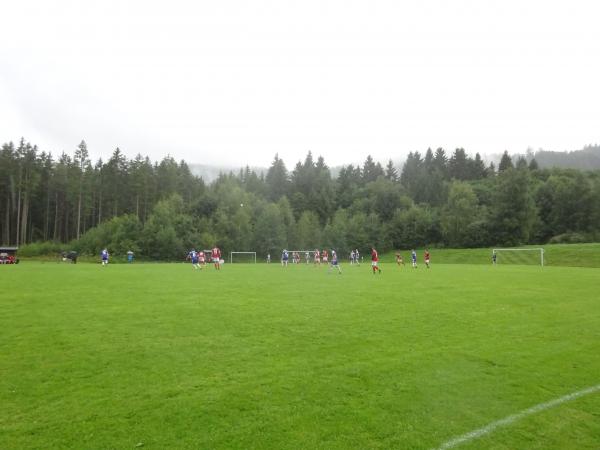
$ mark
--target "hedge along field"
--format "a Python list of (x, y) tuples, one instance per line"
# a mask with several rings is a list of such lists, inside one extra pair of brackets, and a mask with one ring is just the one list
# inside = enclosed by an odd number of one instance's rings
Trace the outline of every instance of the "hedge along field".
[[(327, 273), (326, 267), (226, 264), (220, 273), (211, 268), (195, 272), (189, 264), (75, 265), (25, 262), (17, 266), (0, 267), (3, 286), (0, 321), (0, 449), (45, 448), (436, 448), (453, 438), (533, 406), (600, 383), (600, 271), (595, 269), (435, 264), (432, 269), (405, 270), (383, 262), (383, 275), (372, 275), (368, 266), (342, 264), (343, 274)], [(523, 419), (465, 444), (463, 448), (528, 449), (566, 448), (597, 449), (600, 438), (600, 394), (591, 394)]]

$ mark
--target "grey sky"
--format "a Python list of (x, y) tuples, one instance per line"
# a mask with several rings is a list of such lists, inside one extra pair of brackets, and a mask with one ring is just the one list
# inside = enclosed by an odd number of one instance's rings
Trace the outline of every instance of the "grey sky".
[(370, 152), (377, 160), (402, 159), (410, 151), (442, 146), (450, 151), (460, 145), (471, 153), (523, 152), (528, 146), (560, 150), (581, 148), (586, 143), (600, 142), (600, 34), (600, 4), (595, 1), (503, 1), (429, 0), (416, 2), (324, 0), (295, 2), (258, 0), (250, 2), (110, 1), (22, 1), (3, 2), (0, 29), (0, 141), (17, 140), (21, 136), (54, 153), (73, 150), (84, 137), (94, 158), (109, 156), (117, 145), (130, 157), (139, 152), (157, 160), (168, 153), (192, 163), (268, 165), (277, 151), (290, 166), (310, 150), (323, 156), (330, 165), (362, 161)]

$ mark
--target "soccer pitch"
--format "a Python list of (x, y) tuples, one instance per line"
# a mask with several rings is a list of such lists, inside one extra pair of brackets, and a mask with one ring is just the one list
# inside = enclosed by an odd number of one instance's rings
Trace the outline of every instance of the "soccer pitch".
[[(359, 267), (342, 264), (343, 274), (327, 273), (326, 267), (226, 264), (219, 273), (209, 266), (204, 271), (193, 271), (190, 264), (76, 265), (30, 262), (0, 268), (3, 289), (0, 320), (0, 449), (45, 448), (244, 448), (360, 448), (437, 449), (465, 434), (572, 393), (600, 385), (600, 269), (524, 266), (436, 265), (430, 270), (383, 264), (383, 275), (372, 275), (367, 263)], [(483, 435), (474, 434), (452, 449), (598, 449), (600, 445), (600, 389), (494, 425)]]

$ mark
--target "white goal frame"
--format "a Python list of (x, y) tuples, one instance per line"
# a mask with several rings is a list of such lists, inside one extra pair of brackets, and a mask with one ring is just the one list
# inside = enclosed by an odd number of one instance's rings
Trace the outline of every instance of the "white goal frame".
[(234, 251), (232, 252), (230, 252), (230, 264), (234, 263), (233, 262), (233, 255), (236, 254), (249, 254), (254, 255), (254, 262), (256, 265), (257, 259), (256, 252), (235, 251)]
[(540, 263), (541, 267), (544, 267), (544, 248), (495, 248), (497, 249), (493, 249), (493, 253), (508, 252), (508, 251), (512, 252), (519, 251), (528, 251), (539, 252), (540, 254)]

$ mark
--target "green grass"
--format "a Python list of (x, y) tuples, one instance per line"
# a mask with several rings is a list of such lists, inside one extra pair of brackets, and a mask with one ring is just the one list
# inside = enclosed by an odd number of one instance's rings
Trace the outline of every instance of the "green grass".
[[(545, 248), (545, 265), (550, 266), (577, 267), (595, 267), (600, 268), (600, 243), (588, 243), (584, 244), (552, 244), (523, 246), (518, 248)], [(438, 248), (429, 248), (433, 262), (437, 264), (490, 264), (492, 248), (460, 249)], [(515, 253), (505, 257), (508, 259), (507, 264), (516, 264), (535, 265), (539, 264), (539, 253)], [(25, 256), (20, 253), (19, 257), (24, 261), (60, 262), (59, 254), (56, 252), (51, 254), (36, 256)], [(86, 263), (99, 262), (99, 256), (80, 255), (78, 262)], [(395, 250), (380, 255), (382, 262), (395, 262)], [(111, 263), (127, 263), (126, 255), (111, 255)], [(410, 249), (401, 249), (400, 252), (403, 256), (406, 263), (410, 260)], [(145, 259), (143, 255), (136, 255), (136, 262), (152, 262)], [(419, 263), (422, 263), (423, 249), (418, 249)], [(370, 258), (370, 253), (366, 252), (362, 256), (366, 263)], [(258, 255), (258, 263), (264, 263), (265, 259)], [(225, 254), (225, 259), (229, 262), (229, 255)], [(278, 255), (274, 255), (273, 259), (278, 261)], [(347, 255), (342, 255), (342, 260), (347, 259)], [(304, 255), (301, 255), (301, 260), (304, 261)], [(506, 262), (499, 259), (499, 263)]]
[[(580, 267), (595, 267), (600, 268), (600, 243), (589, 243), (585, 244), (555, 244), (523, 246), (518, 248), (544, 248), (544, 262), (546, 266)], [(432, 261), (438, 264), (491, 264), (492, 248), (464, 249), (430, 249)], [(530, 265), (539, 264), (539, 253), (521, 253), (513, 253), (508, 258), (510, 264), (516, 263)], [(395, 252), (390, 252), (382, 256), (383, 261), (390, 262), (395, 261)], [(406, 263), (410, 261), (410, 249), (400, 251)], [(422, 263), (423, 250), (418, 250), (418, 262)], [(506, 254), (502, 254), (498, 259), (498, 263), (505, 262), (500, 260)]]
[[(434, 265), (431, 270), (401, 268), (383, 263), (383, 276), (371, 276), (368, 266), (352, 267), (344, 263), (342, 275), (328, 274), (324, 268), (226, 264), (221, 272), (192, 270), (189, 264), (78, 265), (26, 262), (17, 266), (0, 266), (2, 289), (0, 323), (0, 449), (55, 448), (108, 449), (222, 448), (431, 449), (454, 437), (537, 404), (600, 383), (600, 269), (479, 265)], [(597, 449), (600, 445), (600, 394), (590, 395), (529, 417), (461, 447), (467, 449)]]

